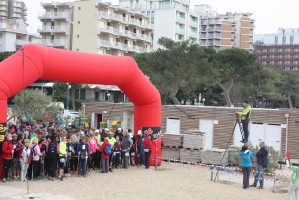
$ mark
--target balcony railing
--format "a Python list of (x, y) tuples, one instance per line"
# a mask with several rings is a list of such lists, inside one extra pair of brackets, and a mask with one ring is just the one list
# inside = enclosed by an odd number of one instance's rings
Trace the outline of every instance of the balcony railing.
[(176, 32), (183, 34), (185, 34), (185, 29), (180, 28), (176, 28)]
[(7, 5), (6, 1), (0, 1), (0, 6), (7, 6)]
[(137, 53), (145, 52), (148, 50), (146, 49), (145, 48), (134, 45), (128, 45), (123, 43), (117, 42), (112, 42), (105, 40), (99, 40), (98, 45), (97, 43), (97, 48), (105, 47), (108, 48), (116, 49), (125, 51), (129, 51)]
[(38, 16), (39, 19), (68, 19), (69, 15), (68, 13), (64, 12), (49, 12), (45, 13), (39, 13)]
[(40, 33), (47, 32), (51, 32), (56, 33), (54, 32), (59, 33), (66, 33), (67, 31), (67, 30), (66, 26), (44, 26), (42, 27), (38, 27), (38, 32)]
[(7, 11), (7, 7), (5, 6), (1, 6), (1, 3), (0, 6), (0, 11)]
[(153, 29), (153, 24), (149, 23), (145, 23), (139, 20), (133, 18), (129, 19), (120, 15), (115, 13), (111, 13), (100, 11), (98, 13), (98, 18), (103, 18), (107, 19), (114, 20), (127, 24), (130, 24), (138, 26), (144, 28)]
[(103, 32), (105, 32), (119, 36), (122, 36), (129, 37), (133, 39), (142, 40), (149, 42), (151, 42), (150, 37), (144, 34), (140, 34), (134, 33), (130, 31), (121, 29), (114, 28), (109, 26), (104, 26), (100, 28), (99, 27), (97, 33), (100, 34)]
[(41, 44), (45, 46), (56, 47), (66, 48), (65, 49), (68, 47), (66, 40), (54, 39), (56, 40), (43, 39), (41, 43)]
[(189, 36), (198, 37), (198, 34), (195, 32), (190, 31), (189, 34)]
[(198, 26), (198, 22), (196, 21), (192, 21), (191, 19), (190, 24), (191, 25), (198, 27), (196, 26)]
[(19, 46), (21, 46), (31, 43), (29, 41), (25, 40), (16, 40), (15, 44)]
[(13, 23), (5, 22), (7, 21), (3, 21), (1, 22), (0, 20), (0, 30), (3, 29), (1, 30), (5, 29), (3, 30), (9, 30), (18, 32), (27, 33), (27, 29), (25, 25), (21, 25)]
[(176, 19), (181, 22), (184, 22), (185, 24), (185, 18), (179, 17), (181, 16), (176, 16)]

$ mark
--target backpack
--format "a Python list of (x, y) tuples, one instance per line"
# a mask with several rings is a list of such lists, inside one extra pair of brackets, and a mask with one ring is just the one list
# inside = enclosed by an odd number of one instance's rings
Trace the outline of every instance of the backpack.
[(106, 145), (104, 152), (106, 155), (111, 155), (112, 153), (111, 145), (109, 144), (110, 145)]
[(36, 154), (34, 150), (34, 148), (38, 145), (34, 145), (31, 149), (30, 147), (30, 154), (28, 158), (28, 162), (30, 165), (31, 161), (33, 161), (33, 156), (36, 156)]
[(57, 144), (54, 140), (52, 143), (52, 141), (48, 144), (47, 149), (47, 155), (51, 158), (56, 158), (58, 154), (57, 149)]

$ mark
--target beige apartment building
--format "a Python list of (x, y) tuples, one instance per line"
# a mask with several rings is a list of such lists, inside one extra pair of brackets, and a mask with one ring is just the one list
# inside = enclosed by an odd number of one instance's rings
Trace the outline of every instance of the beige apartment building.
[(37, 30), (42, 35), (43, 41), (42, 45), (84, 52), (122, 56), (133, 56), (137, 53), (150, 51), (151, 39), (150, 34), (153, 30), (153, 26), (150, 22), (148, 17), (142, 13), (130, 11), (127, 9), (97, 0), (91, 0), (83, 1), (84, 0), (70, 3), (41, 3), (46, 13), (40, 13), (39, 18), (44, 25)]
[(38, 32), (42, 35), (42, 45), (58, 48), (65, 49), (70, 49), (71, 45), (71, 33), (72, 19), (73, 3), (41, 3), (41, 4), (45, 10), (45, 13), (39, 13), (38, 18), (42, 21), (42, 26), (38, 28)]
[(22, 19), (23, 21), (27, 21), (27, 9), (26, 5), (23, 1), (17, 0), (0, 0), (0, 19)]
[(229, 12), (225, 14), (220, 14), (213, 12), (211, 7), (203, 4), (201, 5), (196, 5), (195, 8), (206, 14), (200, 17), (200, 26), (199, 28), (200, 32), (200, 36), (199, 43), (201, 46), (212, 47), (217, 51), (233, 47), (243, 48), (249, 51), (253, 51), (253, 31), (255, 27), (254, 22), (256, 21), (250, 18), (252, 13), (236, 13)]

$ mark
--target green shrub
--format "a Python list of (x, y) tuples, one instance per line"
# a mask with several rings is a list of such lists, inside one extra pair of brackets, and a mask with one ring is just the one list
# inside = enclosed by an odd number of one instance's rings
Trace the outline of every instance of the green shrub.
[[(269, 161), (268, 162), (268, 166), (265, 170), (265, 172), (269, 172), (273, 173), (279, 167), (278, 165), (278, 161), (282, 160), (282, 158), (279, 152), (275, 150), (274, 149), (272, 146), (266, 146), (266, 148), (268, 151), (268, 157)], [(258, 146), (254, 146), (250, 143), (248, 146), (249, 150), (253, 153), (254, 157), (253, 163), (253, 167), (255, 167), (257, 166), (255, 154), (258, 152), (259, 148)], [(238, 148), (238, 150), (233, 154), (235, 154), (234, 157), (235, 163), (239, 164), (240, 168), (241, 166), (241, 158), (238, 154), (238, 153), (241, 149), (242, 148)]]

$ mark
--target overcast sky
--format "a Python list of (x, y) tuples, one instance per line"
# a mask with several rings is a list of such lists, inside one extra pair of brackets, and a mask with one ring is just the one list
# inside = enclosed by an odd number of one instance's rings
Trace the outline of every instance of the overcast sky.
[[(253, 13), (253, 17), (256, 21), (255, 26), (256, 24), (255, 34), (270, 33), (276, 33), (278, 28), (299, 28), (299, 21), (296, 17), (298, 13), (299, 4), (299, 0), (260, 0), (252, 0), (248, 1), (236, 0), (191, 0), (191, 5), (198, 4), (207, 4), (211, 6), (221, 14), (228, 12), (249, 12)], [(27, 17), (29, 26), (28, 31), (32, 33), (36, 33), (38, 26), (42, 26), (39, 20), (38, 19), (38, 13), (43, 12), (43, 8), (40, 5), (41, 2), (46, 3), (50, 3), (54, 0), (23, 0), (26, 4), (28, 9), (27, 13), (29, 13)], [(112, 4), (118, 4), (118, 0), (107, 0), (103, 2), (112, 2)], [(57, 0), (53, 2), (73, 2), (73, 0)]]

